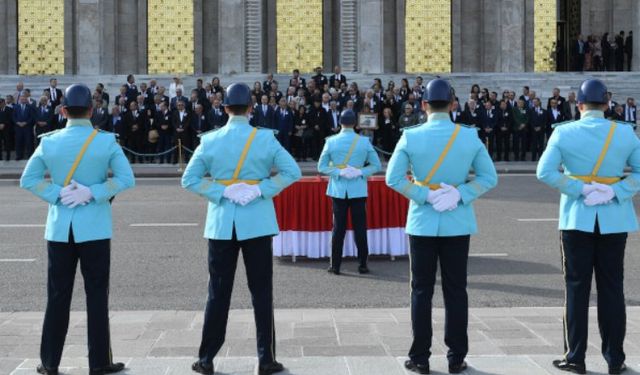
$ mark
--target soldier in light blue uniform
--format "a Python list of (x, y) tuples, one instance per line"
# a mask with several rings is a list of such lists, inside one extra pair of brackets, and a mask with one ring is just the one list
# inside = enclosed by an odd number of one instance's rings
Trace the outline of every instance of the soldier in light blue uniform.
[[(87, 302), (87, 320), (90, 375), (99, 375), (118, 372), (125, 368), (123, 363), (113, 363), (109, 336), (108, 295), (110, 264), (110, 240), (112, 236), (112, 223), (110, 199), (120, 192), (134, 186), (134, 177), (130, 166), (113, 134), (94, 130), (90, 121), (92, 110), (91, 90), (83, 85), (72, 85), (66, 89), (62, 112), (69, 120), (65, 128), (43, 135), (39, 146), (28, 162), (21, 178), (20, 186), (28, 190), (49, 204), (45, 237), (48, 249), (48, 297), (41, 344), (41, 363), (36, 370), (39, 374), (57, 375), (69, 322), (69, 313), (77, 264), (79, 260), (84, 279)], [(51, 175), (50, 181), (44, 178), (47, 172)], [(113, 173), (113, 178), (108, 177), (109, 170)]]
[[(183, 187), (207, 199), (209, 203), (204, 236), (209, 240), (209, 295), (205, 312), (203, 331), (198, 360), (191, 366), (194, 373), (214, 374), (213, 360), (224, 342), (227, 321), (237, 260), (241, 248), (255, 314), (259, 367), (259, 375), (265, 375), (282, 371), (284, 366), (276, 361), (272, 287), (272, 238), (279, 230), (272, 198), (301, 177), (301, 172), (291, 155), (280, 145), (272, 130), (259, 130), (249, 125), (248, 116), (251, 110), (251, 92), (247, 84), (235, 83), (227, 88), (224, 105), (230, 117), (225, 127), (205, 134), (188, 165), (182, 178)], [(279, 174), (271, 176), (271, 169), (275, 167)], [(213, 178), (204, 178), (207, 173)]]
[(362, 274), (370, 272), (367, 265), (368, 253), (366, 213), (367, 187), (367, 178), (381, 169), (381, 164), (378, 156), (368, 138), (362, 137), (353, 131), (357, 117), (355, 112), (351, 110), (344, 110), (340, 116), (341, 133), (327, 138), (317, 166), (319, 172), (330, 176), (327, 193), (332, 198), (333, 208), (333, 223), (331, 263), (328, 272), (340, 275), (340, 269), (348, 214), (350, 209), (358, 254), (359, 264), (358, 272)]
[[(454, 123), (450, 120), (449, 113), (453, 100), (452, 89), (446, 80), (436, 79), (429, 82), (423, 97), (423, 107), (429, 116), (427, 122), (421, 125), (405, 129), (390, 160), (386, 174), (387, 185), (411, 200), (406, 229), (410, 242), (411, 278), (411, 302), (413, 341), (405, 366), (408, 370), (422, 374), (428, 374), (431, 342), (432, 338), (431, 309), (438, 260), (440, 263), (446, 314), (445, 341), (448, 348), (449, 373), (460, 373), (466, 369), (465, 357), (468, 351), (467, 325), (468, 321), (468, 301), (466, 289), (470, 235), (478, 232), (472, 202), (497, 185), (497, 175), (490, 156), (477, 135), (476, 129)], [(468, 181), (470, 168), (475, 171), (475, 178)], [(411, 171), (414, 180), (407, 180), (407, 171)]]
[[(537, 173), (538, 179), (561, 192), (559, 226), (561, 233), (561, 246), (566, 295), (564, 326), (565, 354), (563, 358), (553, 362), (554, 366), (565, 371), (581, 374), (586, 373), (585, 354), (587, 347), (588, 313), (592, 276), (595, 270), (598, 298), (598, 319), (602, 341), (602, 353), (609, 366), (609, 374), (618, 374), (626, 370), (623, 346), (626, 326), (626, 319), (623, 280), (624, 256), (627, 233), (638, 230), (638, 223), (632, 199), (640, 188), (640, 142), (629, 124), (605, 120), (604, 115), (608, 101), (606, 86), (601, 81), (592, 79), (582, 83), (577, 98), (582, 119), (557, 126), (538, 165)], [(628, 165), (633, 170), (629, 176), (624, 177), (624, 169)], [(561, 165), (564, 169), (564, 174), (558, 171)]]

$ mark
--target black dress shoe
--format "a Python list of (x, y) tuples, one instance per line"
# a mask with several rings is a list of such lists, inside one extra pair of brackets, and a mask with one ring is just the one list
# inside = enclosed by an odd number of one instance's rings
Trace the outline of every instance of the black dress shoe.
[(429, 364), (421, 365), (423, 364), (418, 364), (414, 362), (411, 360), (406, 360), (404, 364), (407, 370), (421, 374), (430, 374), (430, 371)]
[(465, 361), (461, 362), (463, 363), (455, 364), (449, 364), (449, 373), (452, 374), (458, 374), (462, 372), (467, 369), (467, 365)]
[(340, 275), (340, 270), (332, 267), (329, 267), (327, 270), (328, 273), (331, 273), (336, 275)]
[(125, 367), (124, 363), (114, 363), (106, 367), (98, 369), (91, 369), (90, 371), (90, 375), (101, 375), (115, 373), (122, 371)]
[(627, 368), (625, 364), (624, 363), (619, 366), (615, 367), (609, 367), (608, 373), (611, 374), (620, 374), (627, 370)]
[(48, 375), (57, 375), (59, 374), (58, 369), (48, 369), (41, 364), (37, 366), (36, 370), (39, 374)]
[(579, 374), (586, 374), (586, 368), (584, 364), (572, 363), (567, 361), (563, 359), (564, 360), (555, 360), (552, 362), (554, 366), (560, 370), (574, 373)]
[(197, 361), (193, 363), (191, 369), (195, 372), (206, 375), (213, 375), (214, 373), (214, 369), (213, 364), (211, 367), (205, 366), (199, 361)]
[(268, 375), (280, 372), (284, 370), (284, 366), (280, 363), (275, 361), (271, 363), (266, 365), (260, 365), (259, 368), (259, 375)]
[(370, 272), (370, 271), (366, 265), (364, 266), (359, 266), (358, 271), (361, 274), (366, 274)]

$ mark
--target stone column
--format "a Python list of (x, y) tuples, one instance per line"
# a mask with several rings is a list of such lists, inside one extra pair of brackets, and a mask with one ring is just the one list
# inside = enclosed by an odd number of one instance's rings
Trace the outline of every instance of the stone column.
[(334, 9), (334, 2), (331, 0), (323, 0), (323, 70), (326, 72), (331, 72), (333, 68), (334, 58), (334, 50), (337, 46), (337, 42), (334, 25), (337, 25)]
[(358, 44), (358, 20), (358, 3), (354, 0), (342, 0), (340, 3), (339, 49), (340, 53), (339, 60), (339, 64), (342, 68), (344, 72), (348, 72), (357, 71), (359, 66), (358, 62), (360, 58)]
[[(0, 0), (0, 74), (17, 74), (17, 5), (16, 0)], [(10, 15), (14, 15), (14, 17), (8, 16)]]
[(203, 46), (203, 13), (204, 13), (202, 0), (193, 0), (193, 21), (194, 43), (194, 74), (203, 74), (203, 53), (204, 55)]
[[(202, 14), (201, 18), (202, 26), (202, 67), (203, 73), (218, 73), (218, 65), (219, 51), (218, 44), (219, 10), (219, 6), (218, 1), (205, 0), (202, 4)], [(197, 17), (195, 13), (193, 17)]]
[(525, 11), (525, 3), (521, 0), (502, 0), (500, 15), (501, 16), (500, 31), (500, 47), (497, 53), (500, 57), (500, 63), (496, 70), (502, 72), (521, 72), (525, 71)]
[(116, 51), (115, 55), (116, 63), (116, 74), (129, 74), (138, 70), (138, 7), (137, 1), (125, 0), (117, 0), (116, 12), (117, 34), (115, 37), (116, 43)]
[(147, 0), (137, 0), (138, 3), (136, 31), (137, 35), (137, 72), (140, 74), (146, 74), (148, 70), (148, 5)]
[[(74, 53), (75, 57), (74, 72), (77, 74), (101, 74), (101, 48), (103, 45), (101, 42), (101, 28), (104, 26), (101, 21), (100, 5), (98, 0), (76, 0), (76, 6), (74, 16), (77, 27), (74, 31), (75, 35), (75, 44)], [(69, 11), (64, 14), (71, 14)]]
[(459, 72), (463, 71), (462, 45), (461, 24), (462, 19), (461, 6), (462, 8), (461, 0), (452, 0), (451, 14), (452, 28), (451, 42), (452, 54), (452, 72)]
[(535, 36), (534, 33), (534, 1), (525, 1), (525, 42), (523, 45), (525, 49), (525, 71), (531, 72), (534, 71), (534, 50), (535, 46), (534, 41)]
[(397, 0), (396, 7), (396, 65), (395, 72), (405, 72), (406, 62), (406, 32), (405, 28), (406, 16), (406, 4), (405, 0)]
[(482, 1), (474, 0), (464, 0), (460, 9), (460, 24), (461, 26), (459, 44), (460, 42), (461, 66), (460, 71), (467, 72), (477, 72), (482, 70), (482, 55), (481, 51), (483, 26), (482, 28)]
[(244, 50), (245, 46), (244, 11), (244, 0), (239, 5), (237, 0), (219, 0), (219, 14), (218, 43), (220, 52), (219, 59), (219, 68), (218, 70), (220, 74), (227, 74), (240, 73), (244, 71)]
[(100, 74), (116, 74), (116, 37), (118, 33), (117, 26), (117, 20), (116, 16), (117, 12), (116, 0), (103, 0), (99, 2), (101, 7), (100, 14), (100, 21), (101, 25), (100, 30), (101, 55), (100, 70)]
[(358, 63), (358, 71), (362, 73), (381, 73), (383, 70), (383, 32), (382, 28), (383, 22), (383, 0), (360, 0), (358, 3)]
[(64, 23), (63, 27), (64, 31), (64, 74), (74, 74), (76, 65), (77, 44), (76, 37), (76, 28), (78, 24), (77, 20), (78, 14), (75, 0), (64, 0)]

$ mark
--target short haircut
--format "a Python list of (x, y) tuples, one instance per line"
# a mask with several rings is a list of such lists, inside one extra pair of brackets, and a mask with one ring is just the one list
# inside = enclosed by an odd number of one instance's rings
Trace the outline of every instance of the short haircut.
[(65, 109), (67, 113), (69, 118), (73, 119), (74, 118), (81, 118), (85, 116), (91, 109), (92, 108), (80, 107), (65, 107)]
[(248, 106), (244, 105), (228, 105), (230, 106), (226, 106), (226, 107), (230, 113), (231, 112), (234, 115), (242, 115), (246, 113), (248, 109)]
[(429, 101), (428, 104), (429, 104), (429, 108), (434, 111), (442, 111), (448, 109), (450, 102), (446, 101)]

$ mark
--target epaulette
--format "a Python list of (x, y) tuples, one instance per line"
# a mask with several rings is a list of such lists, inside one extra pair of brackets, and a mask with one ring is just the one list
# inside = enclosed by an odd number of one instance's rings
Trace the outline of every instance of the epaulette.
[(341, 133), (337, 133), (335, 134), (330, 135), (326, 137), (324, 138), (327, 139), (328, 139), (336, 136), (340, 134)]
[(568, 120), (570, 121), (566, 121), (558, 123), (552, 125), (552, 128), (555, 129), (557, 127), (565, 125), (571, 123), (578, 121), (576, 120)]
[(473, 129), (476, 128), (474, 125), (465, 124), (463, 123), (456, 123), (456, 124), (461, 126), (462, 127)]
[(275, 129), (270, 128), (266, 128), (257, 126), (256, 128), (259, 130), (269, 131), (273, 132), (274, 135), (278, 135), (279, 131)]
[(59, 132), (64, 129), (58, 129), (45, 133), (41, 133), (43, 134), (38, 135), (38, 138), (48, 137), (49, 136)]
[(223, 128), (216, 128), (218, 129), (214, 129), (198, 134), (197, 137), (201, 138), (206, 135), (217, 131)]

